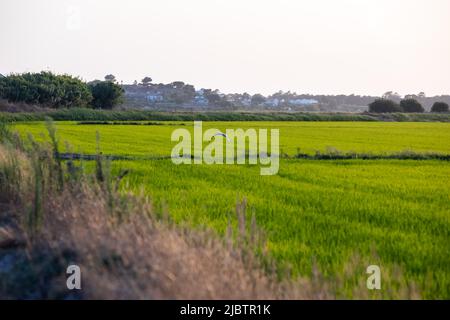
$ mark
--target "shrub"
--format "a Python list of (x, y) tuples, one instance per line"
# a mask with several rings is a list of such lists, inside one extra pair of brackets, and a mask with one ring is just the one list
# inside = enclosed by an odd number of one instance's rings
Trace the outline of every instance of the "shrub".
[(449, 105), (447, 103), (443, 102), (435, 102), (432, 107), (431, 110), (431, 112), (449, 112)]
[(13, 74), (6, 77), (0, 78), (0, 97), (6, 99), (11, 102), (24, 102), (30, 104), (39, 104), (54, 108), (64, 107), (68, 108), (76, 106), (87, 106), (91, 102), (92, 96), (86, 83), (77, 78), (67, 75), (56, 75), (50, 72), (35, 73)]
[(400, 102), (400, 106), (403, 110), (404, 112), (411, 113), (420, 113), (424, 112), (424, 108), (423, 107), (417, 100), (413, 99), (405, 99)]
[(118, 104), (122, 102), (124, 92), (123, 88), (116, 84), (110, 81), (96, 81), (89, 84), (90, 89), (92, 93), (93, 99), (92, 103), (94, 108), (103, 109), (111, 109)]
[(369, 112), (378, 113), (384, 113), (401, 112), (402, 110), (399, 105), (394, 102), (394, 101), (387, 99), (377, 99), (369, 105)]

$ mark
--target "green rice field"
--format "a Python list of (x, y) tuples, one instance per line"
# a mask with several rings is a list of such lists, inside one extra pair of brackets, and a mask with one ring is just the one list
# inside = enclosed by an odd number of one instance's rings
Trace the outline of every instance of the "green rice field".
[[(344, 151), (386, 153), (407, 150), (412, 150), (420, 152), (435, 152), (450, 153), (450, 123), (430, 123), (416, 122), (412, 123), (386, 122), (203, 122), (204, 131), (209, 128), (216, 128), (223, 131), (228, 128), (240, 128), (244, 129), (253, 128), (276, 128), (280, 130), (280, 149), (289, 154), (296, 154), (298, 147), (302, 152), (309, 153), (324, 150), (329, 146)], [(150, 155), (157, 156), (170, 155), (173, 145), (170, 141), (171, 132), (177, 128), (185, 128), (193, 132), (193, 122), (156, 122), (151, 125), (79, 125), (75, 122), (58, 122), (57, 127), (61, 137), (62, 147), (65, 141), (70, 142), (75, 151), (79, 150), (85, 153), (95, 153), (96, 147), (96, 132), (99, 132), (101, 139), (101, 149), (104, 154), (133, 155)], [(44, 122), (18, 123), (15, 127), (22, 132), (29, 132), (37, 139), (46, 134)]]
[[(170, 159), (149, 160), (124, 160), (112, 161), (113, 173), (123, 169), (131, 170), (122, 185), (123, 189), (146, 193), (157, 206), (165, 204), (174, 220), (194, 226), (207, 226), (224, 235), (230, 219), (234, 222), (234, 206), (239, 199), (246, 198), (249, 212), (255, 213), (257, 223), (265, 232), (268, 251), (280, 265), (290, 268), (294, 276), (309, 276), (314, 264), (327, 277), (335, 277), (346, 272), (350, 264), (359, 259), (358, 266), (379, 265), (382, 271), (394, 276), (399, 269), (401, 281), (415, 283), (423, 298), (450, 299), (450, 163), (446, 160), (317, 160), (281, 159), (279, 173), (273, 176), (260, 176), (259, 165), (174, 165)], [(346, 122), (204, 122), (203, 129), (214, 128), (224, 131), (228, 128), (276, 128), (280, 130), (280, 148), (291, 156), (300, 150), (309, 154), (332, 147), (338, 150), (382, 154), (407, 150), (450, 154), (450, 123)], [(56, 122), (56, 126), (62, 150), (66, 150), (65, 141), (70, 144), (73, 152), (96, 153), (96, 132), (100, 133), (100, 148), (104, 154), (139, 156), (169, 156), (174, 143), (170, 139), (172, 131), (177, 128), (193, 129), (193, 122), (165, 122), (148, 125), (84, 125), (73, 122)], [(38, 140), (48, 140), (44, 122), (16, 123), (14, 128), (23, 135), (30, 133)], [(365, 283), (365, 270), (357, 267), (352, 281)], [(384, 290), (395, 290), (395, 283), (388, 280)]]

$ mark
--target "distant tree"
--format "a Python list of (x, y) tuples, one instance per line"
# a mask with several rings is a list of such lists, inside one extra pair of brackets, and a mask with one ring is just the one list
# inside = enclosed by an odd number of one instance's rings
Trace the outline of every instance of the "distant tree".
[(398, 104), (391, 100), (387, 99), (376, 99), (376, 100), (369, 104), (369, 112), (378, 113), (385, 113), (400, 112), (401, 110), (400, 106)]
[(193, 85), (187, 84), (181, 81), (176, 81), (169, 84), (163, 85), (165, 84), (157, 85), (157, 87), (163, 91), (165, 98), (169, 101), (179, 105), (193, 102), (196, 93)]
[(138, 84), (137, 80), (134, 80), (133, 85), (135, 86), (139, 85)]
[(105, 81), (114, 82), (116, 82), (116, 79), (114, 75), (110, 74), (109, 74), (104, 77)]
[(404, 96), (404, 99), (416, 99), (416, 101), (419, 97), (418, 95), (412, 94), (408, 94)]
[(397, 92), (389, 91), (387, 92), (386, 92), (382, 95), (382, 99), (389, 100), (391, 100), (395, 102), (399, 102), (401, 99), (401, 97)]
[(449, 105), (447, 103), (443, 102), (435, 102), (432, 107), (431, 110), (431, 112), (449, 112)]
[(183, 93), (185, 101), (183, 102), (189, 102), (193, 100), (195, 96), (196, 92), (195, 93), (195, 88), (193, 85), (185, 84), (183, 88)]
[(251, 99), (251, 95), (249, 93), (245, 92), (242, 94), (242, 99)]
[(227, 99), (222, 98), (221, 99), (217, 104), (217, 105), (219, 108), (228, 109), (232, 107), (234, 105), (231, 102), (226, 100)]
[(93, 99), (92, 103), (94, 108), (105, 109), (111, 109), (118, 104), (122, 102), (124, 91), (122, 87), (110, 81), (97, 81), (89, 84), (92, 93)]
[(389, 99), (390, 95), (391, 97), (393, 93), (393, 91), (388, 91), (386, 92), (382, 95), (383, 100), (384, 99)]
[(218, 90), (204, 89), (203, 92), (204, 97), (208, 100), (208, 104), (211, 105), (217, 105), (220, 103), (221, 99), (220, 95)]
[(413, 99), (405, 99), (400, 102), (400, 107), (401, 107), (403, 112), (412, 113), (421, 113), (425, 111), (423, 107), (417, 100)]
[(174, 81), (176, 82), (172, 82), (171, 85), (173, 89), (182, 89), (185, 85), (185, 83), (181, 81)]
[(251, 100), (251, 104), (255, 106), (256, 106), (260, 105), (266, 101), (266, 99), (263, 95), (259, 94), (256, 94), (252, 96)]
[(147, 76), (145, 77), (141, 80), (141, 84), (145, 87), (149, 87), (152, 81), (152, 78)]

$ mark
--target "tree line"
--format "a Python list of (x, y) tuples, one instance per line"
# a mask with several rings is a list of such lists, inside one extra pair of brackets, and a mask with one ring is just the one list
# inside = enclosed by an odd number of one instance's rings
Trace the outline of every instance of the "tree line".
[[(313, 95), (279, 91), (267, 97), (260, 94), (251, 95), (247, 93), (222, 94), (219, 90), (203, 89), (196, 91), (193, 85), (178, 81), (167, 84), (159, 83), (154, 85), (152, 78), (147, 76), (139, 84), (136, 80), (133, 85), (119, 85), (114, 75), (110, 74), (106, 75), (103, 81), (95, 80), (87, 83), (76, 77), (68, 75), (57, 75), (47, 70), (37, 73), (12, 74), (5, 77), (0, 75), (0, 99), (5, 99), (11, 102), (20, 102), (52, 108), (88, 107), (98, 109), (111, 109), (124, 101), (125, 89), (127, 93), (127, 103), (131, 102), (129, 93), (144, 91), (158, 93), (163, 102), (179, 105), (194, 103), (204, 104), (225, 109), (262, 107), (280, 110), (292, 106), (295, 101), (301, 99), (313, 99), (327, 111), (336, 110), (341, 105), (369, 106), (369, 112), (378, 113), (393, 113), (397, 112), (420, 113), (426, 111), (422, 104), (429, 110), (432, 101), (427, 100), (423, 92), (417, 95), (408, 95), (402, 100), (399, 94), (390, 91), (384, 94), (382, 98), (368, 96), (344, 95), (329, 96), (325, 95)], [(432, 105), (431, 112), (448, 112), (447, 96), (433, 97), (432, 99), (440, 99)]]
[(112, 79), (106, 76), (104, 81), (97, 80), (87, 83), (76, 77), (64, 74), (62, 75), (57, 75), (47, 71), (36, 73), (12, 74), (4, 77), (0, 77), (0, 98), (5, 99), (11, 102), (21, 102), (29, 104), (36, 104), (47, 107), (52, 108), (88, 107), (102, 109), (111, 109), (122, 101), (124, 90)]
[[(398, 103), (393, 100), (385, 98), (377, 99), (369, 104), (369, 112), (378, 113), (393, 113), (397, 112), (412, 113), (422, 113), (426, 111), (420, 102), (413, 98), (408, 97), (402, 100)], [(449, 112), (449, 105), (444, 102), (435, 102), (431, 108), (431, 112)]]

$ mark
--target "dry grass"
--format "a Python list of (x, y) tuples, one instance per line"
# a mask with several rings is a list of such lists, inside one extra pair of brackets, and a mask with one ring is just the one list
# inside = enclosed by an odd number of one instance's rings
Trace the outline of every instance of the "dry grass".
[(4, 99), (0, 99), (0, 112), (13, 112), (11, 113), (28, 112), (48, 111), (52, 110), (49, 108), (43, 108), (38, 105), (35, 105), (29, 104), (22, 102), (10, 102)]
[[(26, 156), (23, 152), (4, 146), (0, 149), (0, 173), (10, 172), (14, 174), (3, 175), (2, 188), (8, 191), (3, 193), (0, 217), (0, 260), (8, 256), (10, 273), (0, 270), (0, 298), (62, 299), (71, 298), (96, 299), (270, 299), (333, 298), (326, 290), (317, 290), (317, 286), (307, 283), (299, 290), (289, 281), (281, 282), (264, 270), (255, 255), (253, 247), (261, 242), (254, 220), (246, 226), (245, 203), (237, 206), (239, 225), (235, 238), (231, 231), (225, 240), (208, 230), (195, 230), (171, 223), (165, 212), (156, 212), (148, 198), (116, 192), (110, 178), (102, 182), (85, 175), (67, 178), (62, 189), (57, 189), (57, 174), (51, 170), (57, 167), (51, 153), (44, 149), (36, 151), (39, 156)], [(66, 267), (71, 264), (79, 264), (82, 274), (82, 291), (69, 291), (66, 287)], [(8, 185), (21, 185), (10, 189)]]
[[(243, 249), (228, 247), (220, 240), (209, 232), (193, 231), (173, 225), (166, 221), (160, 221), (156, 219), (151, 205), (144, 199), (137, 200), (132, 196), (128, 196), (126, 217), (119, 219), (116, 214), (123, 209), (115, 208), (115, 214), (111, 215), (107, 198), (101, 189), (84, 186), (75, 197), (72, 192), (65, 191), (61, 196), (48, 202), (44, 211), (46, 212), (42, 227), (35, 240), (29, 240), (28, 253), (47, 252), (61, 260), (62, 264), (76, 263), (81, 267), (83, 278), (83, 298), (130, 299), (241, 299), (296, 298), (291, 291), (284, 291), (282, 287), (264, 273)], [(54, 277), (52, 288), (64, 288), (65, 275)]]

